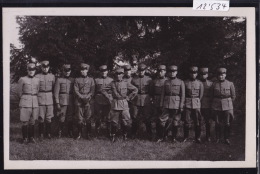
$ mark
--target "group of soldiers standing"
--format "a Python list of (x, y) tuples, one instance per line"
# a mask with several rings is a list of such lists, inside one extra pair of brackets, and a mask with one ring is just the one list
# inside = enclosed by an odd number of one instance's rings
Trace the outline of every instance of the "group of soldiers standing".
[[(41, 61), (41, 74), (35, 75), (36, 67), (35, 63), (29, 63), (27, 66), (28, 75), (19, 79), (18, 86), (18, 92), (20, 99), (20, 119), (23, 123), (22, 128), (23, 140), (24, 144), (30, 142), (35, 143), (34, 134), (34, 128), (35, 120), (39, 120), (39, 138), (41, 142), (45, 137), (52, 138), (51, 121), (55, 111), (59, 121), (58, 138), (64, 136), (64, 125), (66, 120), (68, 131), (68, 137), (80, 139), (84, 127), (86, 139), (91, 139), (92, 122), (94, 119), (97, 135), (100, 131), (102, 122), (106, 123), (107, 131), (112, 142), (116, 141), (119, 127), (120, 127), (124, 141), (129, 137), (134, 138), (140, 138), (141, 125), (145, 126), (144, 133), (150, 140), (159, 142), (166, 141), (170, 131), (171, 131), (173, 143), (177, 142), (177, 136), (181, 121), (184, 122), (183, 126), (184, 136), (182, 141), (185, 142), (190, 139), (190, 129), (194, 128), (196, 142), (201, 143), (201, 135), (202, 123), (205, 119), (206, 129), (206, 141), (211, 142), (211, 123), (215, 120), (215, 127), (216, 143), (220, 142), (224, 131), (224, 142), (230, 145), (230, 124), (234, 117), (233, 110), (233, 102), (235, 99), (235, 89), (233, 83), (225, 79), (226, 75), (226, 68), (221, 67), (217, 69), (217, 80), (213, 82), (208, 79), (208, 67), (203, 67), (199, 68), (195, 66), (189, 67), (189, 78), (184, 81), (177, 77), (178, 67), (174, 65), (167, 67), (164, 65), (159, 65), (157, 70), (158, 75), (154, 80), (145, 74), (147, 66), (142, 63), (138, 65), (137, 72), (133, 75), (133, 68), (129, 65), (117, 68), (114, 72), (114, 79), (108, 77), (108, 70), (106, 65), (99, 66), (100, 76), (94, 79), (88, 75), (90, 65), (81, 62), (80, 69), (81, 76), (76, 78), (71, 77), (71, 64), (64, 64), (63, 69), (62, 76), (55, 79), (55, 76), (49, 72), (49, 61)], [(75, 135), (73, 129), (77, 129), (76, 133)], [(166, 71), (168, 75), (166, 78)], [(199, 73), (199, 80), (197, 77)]]

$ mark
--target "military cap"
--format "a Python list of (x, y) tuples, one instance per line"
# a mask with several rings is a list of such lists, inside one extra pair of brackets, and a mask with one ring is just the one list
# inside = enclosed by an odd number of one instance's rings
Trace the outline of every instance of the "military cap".
[(218, 74), (226, 74), (227, 69), (225, 68), (218, 68), (217, 71)]
[(90, 66), (89, 65), (85, 63), (81, 63), (80, 68), (83, 69), (87, 69), (88, 70)]
[(49, 61), (45, 60), (46, 61), (42, 61), (41, 64), (42, 67), (49, 67)]
[(161, 70), (166, 70), (166, 66), (164, 65), (159, 65), (158, 68), (159, 72)]
[(200, 74), (204, 74), (202, 75), (208, 74), (208, 68), (206, 67), (201, 68), (199, 70)]
[(125, 71), (127, 71), (131, 70), (131, 66), (129, 65), (125, 65), (124, 68)]
[(115, 71), (116, 74), (120, 74), (124, 73), (124, 69), (122, 68), (117, 68)]
[(133, 58), (133, 62), (132, 60), (133, 65), (137, 65), (137, 58)]
[(107, 71), (107, 65), (103, 65), (99, 67), (99, 70), (102, 72)]
[(138, 70), (144, 71), (142, 70), (144, 70), (148, 67), (144, 64), (142, 62), (140, 65), (139, 63)]
[(63, 70), (67, 72), (71, 71), (71, 65), (69, 64), (64, 64), (63, 66)]
[(27, 64), (27, 69), (32, 71), (35, 70), (36, 70), (36, 65), (34, 63), (31, 63)]
[(190, 73), (197, 73), (198, 71), (198, 67), (194, 66), (191, 66), (189, 69)]
[(177, 71), (178, 69), (178, 67), (174, 65), (172, 65), (168, 67), (168, 70), (171, 72)]

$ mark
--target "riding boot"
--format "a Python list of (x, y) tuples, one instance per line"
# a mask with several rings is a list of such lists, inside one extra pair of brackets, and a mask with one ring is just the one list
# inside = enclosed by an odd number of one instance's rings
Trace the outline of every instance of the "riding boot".
[(86, 139), (89, 140), (92, 138), (90, 137), (91, 131), (91, 123), (87, 122), (89, 123), (86, 123)]
[(195, 140), (197, 143), (201, 143), (201, 127), (200, 126), (196, 126), (195, 129)]
[(35, 143), (34, 134), (34, 125), (29, 125), (28, 135), (29, 139), (30, 144), (31, 143)]
[(58, 134), (58, 138), (61, 138), (64, 125), (64, 123), (63, 122), (59, 122), (59, 127)]
[(132, 139), (135, 139), (137, 134), (137, 129), (138, 125), (137, 127), (137, 122), (134, 121), (132, 124), (132, 128), (131, 135), (132, 133), (131, 137), (132, 135)]
[(209, 143), (211, 141), (210, 136), (211, 138), (210, 128), (210, 126), (211, 128), (210, 123), (206, 123), (206, 139)]
[(46, 124), (46, 128), (47, 138), (50, 139), (51, 139), (51, 122), (47, 122)]
[(188, 126), (184, 126), (184, 138), (183, 142), (186, 142), (188, 140), (189, 136), (189, 127)]
[(29, 126), (25, 125), (23, 126), (22, 127), (22, 133), (23, 139), (23, 143), (26, 144), (28, 143), (28, 127)]
[(113, 125), (112, 123), (111, 128), (111, 141), (114, 142), (116, 141), (116, 136), (115, 138), (117, 129), (116, 125)]
[(148, 135), (149, 136), (147, 136), (150, 141), (152, 138), (152, 133), (151, 124), (152, 123), (148, 122), (144, 125), (146, 125), (146, 131)]
[(216, 143), (219, 143), (221, 138), (221, 129), (220, 124), (216, 124), (215, 126), (216, 138)]
[(177, 137), (178, 127), (177, 126), (173, 126), (172, 129), (172, 141), (173, 143), (177, 142), (176, 137)]
[(39, 123), (39, 140), (42, 141), (44, 137), (44, 123)]
[(77, 126), (78, 130), (76, 140), (79, 140), (81, 138), (82, 132), (82, 124), (80, 123), (79, 122)]
[(73, 138), (73, 123), (74, 122), (70, 121), (68, 123), (68, 136), (69, 138)]
[(229, 145), (230, 145), (230, 139), (229, 141), (230, 135), (230, 126), (228, 125), (227, 124), (224, 128), (224, 133), (225, 143)]

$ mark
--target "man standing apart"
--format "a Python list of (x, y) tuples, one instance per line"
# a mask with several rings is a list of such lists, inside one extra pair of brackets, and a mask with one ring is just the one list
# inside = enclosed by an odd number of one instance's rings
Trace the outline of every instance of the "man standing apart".
[(71, 71), (71, 65), (69, 64), (64, 64), (63, 67), (63, 76), (57, 79), (55, 84), (54, 93), (55, 100), (57, 109), (57, 114), (59, 117), (59, 130), (58, 135), (59, 139), (61, 137), (63, 133), (62, 133), (64, 125), (65, 120), (65, 118), (68, 124), (68, 135), (71, 139), (73, 136), (73, 119), (74, 111), (73, 88), (74, 78), (70, 77)]
[(206, 139), (209, 143), (211, 140), (211, 132), (210, 134), (211, 126), (211, 122), (213, 119), (211, 111), (211, 107), (212, 97), (210, 93), (211, 85), (212, 87), (212, 82), (206, 78), (208, 78), (208, 67), (202, 67), (204, 68), (200, 68), (200, 79), (204, 87), (204, 92), (203, 96), (201, 100), (201, 113), (204, 118), (206, 125)]
[(23, 143), (27, 144), (28, 142), (35, 143), (34, 136), (34, 129), (35, 119), (38, 119), (39, 110), (38, 101), (37, 95), (39, 91), (39, 79), (34, 77), (36, 70), (35, 64), (30, 62), (27, 66), (27, 71), (28, 75), (20, 78), (18, 82), (18, 93), (20, 100), (19, 106), (20, 108), (20, 119), (22, 123), (22, 129)]
[(37, 79), (38, 77), (40, 81), (40, 86), (38, 95), (39, 109), (39, 128), (40, 140), (44, 139), (43, 138), (44, 130), (44, 122), (46, 126), (46, 130), (47, 138), (51, 139), (51, 120), (54, 115), (53, 112), (53, 93), (55, 81), (55, 76), (51, 73), (49, 73), (50, 66), (49, 65), (49, 61), (46, 60), (41, 62), (41, 67), (42, 73), (36, 75)]
[[(115, 78), (113, 82), (112, 82), (101, 90), (103, 94), (107, 97), (111, 104), (110, 118), (111, 128), (111, 141), (113, 142), (115, 141), (115, 137), (119, 123), (119, 121), (122, 121), (122, 131), (124, 136), (125, 137), (123, 137), (126, 141), (127, 135), (131, 126), (131, 121), (128, 104), (128, 101), (130, 101), (134, 98), (138, 91), (136, 87), (135, 87), (130, 83), (124, 80), (123, 79), (124, 70), (123, 68), (119, 68), (115, 70)], [(106, 91), (112, 91), (112, 93), (113, 99), (111, 100), (109, 93)], [(128, 90), (129, 91), (130, 89), (131, 93), (129, 94)]]
[[(107, 123), (110, 110), (110, 103), (109, 101), (112, 100), (112, 91), (107, 91), (110, 100), (109, 100), (101, 93), (101, 89), (107, 87), (113, 80), (113, 79), (107, 76), (108, 72), (107, 65), (103, 65), (99, 67), (99, 70), (101, 74), (100, 77), (95, 79), (96, 88), (95, 93), (95, 101), (94, 108), (95, 110), (96, 130), (99, 135), (101, 124), (101, 122), (105, 122)], [(107, 125), (108, 127), (108, 124)]]
[(196, 79), (198, 72), (198, 67), (194, 66), (191, 66), (189, 70), (189, 79), (184, 82), (185, 86), (185, 112), (184, 117), (185, 115), (184, 124), (184, 142), (188, 141), (189, 135), (189, 131), (193, 122), (195, 129), (195, 140), (197, 143), (201, 143), (201, 120), (202, 122), (200, 109), (201, 107), (201, 100), (203, 96), (204, 90), (203, 84), (198, 80)]
[(91, 117), (92, 113), (91, 112), (90, 101), (94, 95), (95, 89), (95, 83), (93, 78), (86, 76), (88, 75), (89, 65), (84, 63), (81, 63), (80, 70), (81, 68), (81, 77), (76, 78), (74, 84), (75, 100), (76, 118), (78, 130), (78, 134), (76, 139), (80, 139), (81, 138), (82, 130), (83, 125), (86, 124), (86, 139), (90, 139), (91, 127)]
[(179, 122), (181, 118), (181, 114), (183, 110), (184, 103), (185, 97), (185, 87), (184, 82), (176, 77), (177, 73), (178, 67), (174, 65), (173, 65), (168, 68), (169, 74), (169, 79), (165, 81), (164, 85), (162, 89), (160, 106), (164, 109), (163, 113), (160, 117), (160, 133), (160, 137), (158, 141), (158, 142), (163, 141), (165, 135), (167, 135), (168, 130), (171, 126), (172, 124), (172, 141), (173, 143), (177, 142), (176, 137), (177, 137)]
[(231, 82), (225, 79), (226, 77), (226, 68), (222, 67), (220, 69), (219, 67), (217, 71), (218, 75), (218, 80), (212, 84), (212, 92), (213, 98), (212, 107), (214, 114), (216, 125), (215, 127), (217, 143), (220, 141), (221, 137), (221, 130), (224, 124), (224, 135), (225, 143), (229, 145), (230, 145), (230, 139), (229, 141), (230, 135), (230, 125), (233, 119), (234, 119), (233, 108), (233, 101), (234, 101), (236, 97), (234, 84)]
[(132, 80), (132, 84), (138, 89), (138, 93), (136, 97), (133, 101), (133, 121), (132, 130), (133, 136), (136, 136), (137, 131), (143, 122), (146, 126), (146, 130), (148, 134), (149, 138), (152, 138), (151, 121), (152, 116), (151, 109), (151, 97), (152, 79), (144, 74), (147, 67), (146, 65), (142, 63), (138, 67), (138, 76), (135, 76)]

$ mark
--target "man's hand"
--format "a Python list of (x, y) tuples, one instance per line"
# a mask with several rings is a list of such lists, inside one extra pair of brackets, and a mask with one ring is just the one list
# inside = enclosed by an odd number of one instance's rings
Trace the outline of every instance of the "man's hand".
[(61, 111), (61, 107), (59, 103), (56, 104), (57, 111)]

